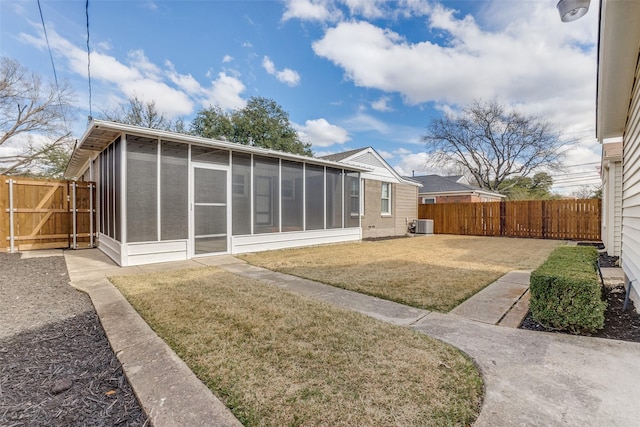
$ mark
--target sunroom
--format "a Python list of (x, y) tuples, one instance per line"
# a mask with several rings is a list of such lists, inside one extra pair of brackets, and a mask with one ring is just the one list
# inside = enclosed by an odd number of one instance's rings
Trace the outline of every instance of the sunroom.
[(194, 257), (218, 254), (232, 254), (320, 244), (361, 240), (360, 213), (360, 173), (366, 170), (335, 162), (205, 138), (105, 121), (93, 120), (74, 151), (65, 175), (68, 179), (95, 181), (98, 189), (96, 207), (97, 215), (98, 247), (121, 266), (190, 259)]

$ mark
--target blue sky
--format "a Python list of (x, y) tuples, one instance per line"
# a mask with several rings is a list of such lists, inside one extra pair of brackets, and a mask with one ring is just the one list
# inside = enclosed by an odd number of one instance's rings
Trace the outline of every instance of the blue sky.
[[(381, 1), (367, 0), (205, 1), (89, 1), (89, 26), (91, 57), (92, 113), (97, 117), (104, 110), (111, 110), (131, 96), (153, 101), (169, 117), (191, 120), (197, 111), (214, 104), (226, 109), (241, 108), (251, 95), (275, 99), (287, 112), (303, 140), (312, 142), (314, 152), (321, 155), (373, 145), (401, 174), (441, 172), (429, 166), (421, 138), (431, 118), (455, 110), (475, 98), (493, 98), (528, 113), (544, 117), (560, 130), (568, 142), (565, 169), (556, 175), (557, 191), (568, 193), (581, 184), (596, 183), (600, 148), (594, 137), (597, 18), (596, 4), (583, 19), (567, 24), (560, 23), (554, 0), (453, 1), (447, 2), (416, 0)], [(68, 80), (76, 92), (75, 134), (81, 137), (89, 111), (89, 89), (87, 72), (85, 1), (40, 1), (59, 80)], [(0, 55), (11, 57), (49, 80), (53, 74), (36, 0), (0, 0)]]

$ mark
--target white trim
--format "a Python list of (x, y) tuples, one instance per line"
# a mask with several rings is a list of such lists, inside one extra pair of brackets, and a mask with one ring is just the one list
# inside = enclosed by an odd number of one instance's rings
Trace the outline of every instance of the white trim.
[[(127, 233), (127, 218), (128, 214), (127, 205), (127, 193), (128, 189), (127, 182), (127, 160), (128, 142), (126, 138), (126, 133), (121, 133), (121, 152), (120, 175), (121, 180), (120, 197), (120, 207), (121, 211), (120, 220), (121, 218), (120, 225), (121, 229), (120, 236), (120, 241), (124, 244), (126, 243), (128, 238)], [(114, 225), (115, 223), (115, 216), (114, 218)]]
[(340, 228), (325, 230), (315, 230), (274, 233), (268, 233), (256, 235), (232, 236), (231, 254), (236, 254), (282, 249), (306, 246), (344, 242), (359, 241), (361, 238), (361, 227), (352, 227), (350, 228)]

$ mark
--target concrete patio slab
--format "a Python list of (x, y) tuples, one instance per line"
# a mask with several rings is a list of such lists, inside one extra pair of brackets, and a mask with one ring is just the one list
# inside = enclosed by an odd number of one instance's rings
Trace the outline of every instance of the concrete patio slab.
[(432, 313), (412, 327), (418, 331), (442, 340), (466, 352), (480, 367), (485, 383), (485, 397), (480, 415), (474, 426), (626, 426), (639, 425), (640, 407), (637, 403), (640, 387), (636, 373), (640, 371), (640, 344), (611, 340), (506, 328), (468, 320), (454, 315)]

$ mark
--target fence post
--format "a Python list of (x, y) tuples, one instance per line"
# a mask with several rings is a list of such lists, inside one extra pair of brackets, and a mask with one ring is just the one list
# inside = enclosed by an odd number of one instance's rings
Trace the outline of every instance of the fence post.
[(500, 236), (504, 236), (506, 232), (506, 201), (502, 200), (500, 202), (500, 213), (499, 234)]
[(76, 187), (77, 185), (75, 181), (71, 182), (72, 188), (72, 219), (73, 223), (72, 227), (73, 233), (73, 250), (77, 249), (77, 226), (76, 222), (77, 220), (76, 197)]
[(9, 186), (9, 220), (10, 242), (10, 251), (12, 254), (15, 250), (14, 240), (14, 211), (13, 188), (13, 180), (9, 179), (7, 182)]

